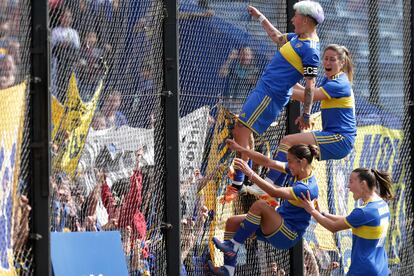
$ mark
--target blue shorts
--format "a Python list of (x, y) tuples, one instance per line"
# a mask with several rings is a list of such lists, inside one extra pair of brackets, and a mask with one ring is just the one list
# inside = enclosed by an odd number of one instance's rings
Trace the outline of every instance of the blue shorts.
[(320, 156), (319, 160), (329, 160), (333, 159), (336, 160), (341, 159), (345, 157), (350, 153), (353, 148), (355, 139), (351, 136), (346, 136), (336, 133), (320, 131), (314, 131), (313, 134), (318, 146), (320, 150)]
[(302, 237), (302, 235), (298, 233), (294, 230), (292, 230), (292, 227), (284, 220), (282, 220), (282, 223), (280, 227), (274, 232), (269, 235), (264, 235), (260, 228), (256, 231), (256, 233), (257, 239), (268, 242), (269, 243), (274, 247), (278, 249), (288, 249), (293, 247)]
[[(239, 115), (239, 121), (250, 129), (257, 134), (261, 135), (270, 125), (279, 115), (284, 106), (287, 104), (290, 98), (290, 94), (287, 90), (285, 99), (281, 101), (277, 101), (273, 99), (260, 90), (254, 89), (248, 97), (245, 102)], [(278, 96), (283, 95), (282, 91)]]

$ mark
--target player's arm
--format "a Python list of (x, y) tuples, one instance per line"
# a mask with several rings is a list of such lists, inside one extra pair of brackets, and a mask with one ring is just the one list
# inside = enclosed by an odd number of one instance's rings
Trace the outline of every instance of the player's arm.
[[(298, 83), (293, 87), (292, 99), (303, 103), (305, 99), (305, 87)], [(315, 87), (311, 90), (313, 90), (313, 101), (320, 101), (329, 99), (327, 95), (324, 93), (322, 89), (318, 87)]]
[[(292, 188), (278, 187), (275, 185), (269, 183), (262, 178), (251, 169), (245, 161), (239, 158), (235, 158), (234, 160), (234, 164), (235, 168), (239, 169), (249, 177), (250, 181), (254, 183), (258, 186), (269, 195), (273, 197), (283, 198), (286, 199), (290, 200), (291, 199), (295, 199), (295, 196), (292, 191)], [(281, 163), (283, 162), (278, 162)]]
[(252, 6), (248, 6), (248, 11), (251, 16), (257, 20), (260, 20), (262, 26), (268, 35), (272, 40), (274, 42), (278, 45), (280, 46), (286, 43), (286, 36), (272, 25), (270, 22), (259, 10)]
[(343, 216), (326, 215), (318, 211), (315, 206), (314, 201), (311, 200), (309, 190), (306, 195), (302, 194), (301, 205), (313, 218), (325, 228), (334, 233), (342, 230), (349, 229), (350, 227), (346, 222), (345, 217)]
[(230, 149), (238, 152), (241, 154), (246, 156), (254, 162), (254, 163), (265, 167), (274, 169), (279, 171), (285, 173), (285, 164), (286, 163), (275, 160), (273, 160), (266, 156), (260, 153), (250, 149), (245, 148), (241, 146), (235, 141), (231, 139), (227, 139), (226, 141), (227, 145)]

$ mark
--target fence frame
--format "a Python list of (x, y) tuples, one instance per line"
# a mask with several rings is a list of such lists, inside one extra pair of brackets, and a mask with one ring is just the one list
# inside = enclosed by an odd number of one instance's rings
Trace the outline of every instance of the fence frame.
[(163, 224), (166, 236), (166, 241), (167, 275), (181, 275), (181, 268), (182, 264), (181, 255), (181, 227), (180, 223), (181, 219), (180, 188), (179, 131), (179, 90), (178, 39), (178, 3), (174, 0), (163, 0), (164, 8), (163, 36), (164, 66), (163, 70), (164, 76), (162, 103), (164, 124), (164, 148), (162, 152), (165, 156), (165, 219)]
[(34, 275), (43, 276), (51, 275), (50, 240), (50, 205), (49, 176), (51, 175), (50, 152), (50, 147), (51, 135), (50, 128), (51, 124), (50, 107), (50, 44), (49, 20), (48, 1), (31, 0), (31, 54), (30, 103), (31, 135), (31, 143), (30, 164), (29, 169), (31, 188), (30, 187), (32, 210), (31, 231), (30, 235), (33, 245)]

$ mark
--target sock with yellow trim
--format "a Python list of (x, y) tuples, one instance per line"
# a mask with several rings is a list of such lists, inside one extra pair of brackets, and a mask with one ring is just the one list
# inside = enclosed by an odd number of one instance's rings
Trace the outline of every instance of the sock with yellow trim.
[[(283, 173), (273, 169), (270, 169), (270, 170), (267, 175), (266, 180), (278, 186), (283, 186), (286, 180), (287, 176), (287, 175)], [(278, 148), (275, 156), (274, 159), (275, 160), (282, 162), (287, 162), (287, 152), (290, 147), (289, 145), (281, 143)]]
[(244, 243), (246, 239), (254, 233), (256, 232), (256, 231), (260, 226), (261, 220), (261, 216), (248, 212), (246, 217), (244, 221), (242, 222), (241, 223), (239, 228), (232, 239), (236, 242), (236, 246)]

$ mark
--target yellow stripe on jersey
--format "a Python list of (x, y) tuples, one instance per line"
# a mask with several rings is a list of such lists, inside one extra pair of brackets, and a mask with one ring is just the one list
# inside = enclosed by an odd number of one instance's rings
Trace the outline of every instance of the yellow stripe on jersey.
[(351, 228), (353, 228), (351, 224), (348, 222), (346, 218), (344, 218), (345, 223)]
[(320, 87), (320, 90), (329, 98), (327, 99), (331, 99), (331, 97), (327, 91), (322, 87)]
[(387, 228), (383, 226), (360, 226), (362, 227), (354, 228), (352, 230), (353, 235), (355, 235), (361, 238), (368, 239), (379, 239), (384, 236), (384, 230), (388, 229)]
[(263, 111), (269, 104), (271, 100), (271, 98), (267, 96), (265, 96), (265, 97), (256, 109), (252, 114), (248, 121), (247, 120), (247, 125), (249, 125), (251, 127)]
[(292, 46), (290, 42), (289, 42), (285, 44), (280, 48), (280, 54), (296, 69), (303, 75), (304, 69), (303, 70), (303, 65), (301, 57), (296, 53)]
[(321, 109), (336, 108), (353, 108), (354, 106), (354, 98), (351, 96), (347, 97), (339, 98), (334, 98), (327, 100), (322, 100), (321, 103)]

